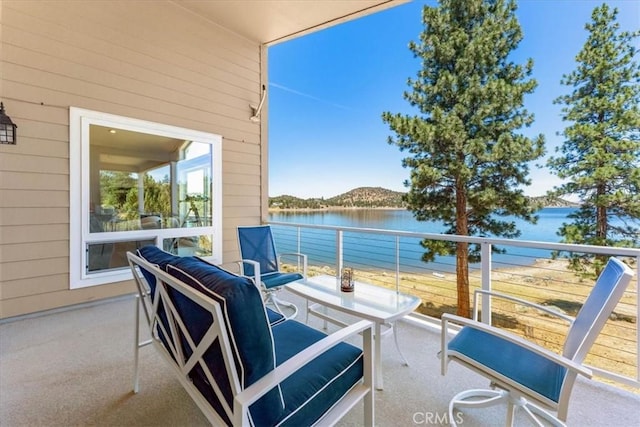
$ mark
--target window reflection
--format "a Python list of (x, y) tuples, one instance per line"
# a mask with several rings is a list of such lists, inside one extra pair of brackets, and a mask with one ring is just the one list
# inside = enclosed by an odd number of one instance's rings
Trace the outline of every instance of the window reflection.
[(211, 172), (212, 156), (210, 144), (187, 141), (130, 131), (112, 129), (92, 124), (90, 130), (91, 181), (90, 186), (90, 233), (212, 226), (212, 206), (211, 197), (212, 179)]
[[(183, 140), (91, 124), (89, 128), (90, 138), (89, 150), (90, 160), (89, 234), (147, 230), (164, 230), (161, 240), (163, 249), (174, 254), (210, 256), (212, 252), (212, 236), (196, 234), (191, 236), (167, 236), (167, 231), (188, 228), (212, 226), (212, 153), (211, 144)], [(156, 239), (133, 240), (123, 242), (119, 237), (118, 241), (88, 244), (86, 269), (89, 273), (127, 267), (126, 251), (135, 249), (145, 244), (155, 244)]]
[(116, 269), (124, 268), (128, 267), (128, 262), (126, 255), (126, 251), (135, 251), (143, 246), (155, 244), (155, 239), (147, 240), (126, 241), (103, 243), (88, 244), (88, 263), (86, 268), (88, 273), (91, 273)]
[(190, 236), (175, 238), (163, 239), (163, 249), (167, 252), (169, 252), (175, 255), (184, 256), (190, 256), (194, 255), (201, 256), (208, 256), (212, 255), (212, 236), (208, 235), (200, 235), (196, 236)]

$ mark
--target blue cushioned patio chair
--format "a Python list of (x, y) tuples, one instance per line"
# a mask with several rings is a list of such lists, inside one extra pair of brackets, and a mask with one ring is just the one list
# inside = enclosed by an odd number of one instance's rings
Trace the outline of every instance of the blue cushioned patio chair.
[[(474, 298), (474, 320), (448, 314), (442, 315), (442, 349), (440, 353), (442, 375), (446, 374), (448, 362), (455, 361), (488, 378), (492, 389), (485, 390), (466, 390), (454, 396), (449, 405), (450, 423), (455, 426), (454, 408), (486, 407), (505, 402), (508, 406), (506, 425), (512, 425), (516, 410), (520, 409), (539, 426), (542, 421), (555, 426), (565, 426), (569, 400), (577, 375), (591, 377), (591, 370), (581, 364), (623, 294), (633, 275), (633, 271), (618, 259), (610, 258), (587, 299), (575, 318), (558, 313), (550, 308), (499, 293), (487, 291), (476, 291)], [(478, 321), (478, 298), (480, 294), (501, 298), (542, 311), (546, 314), (567, 320), (570, 324), (561, 356), (513, 334)], [(449, 342), (447, 329), (451, 320), (464, 326)], [(557, 416), (552, 415), (548, 410), (556, 412)]]
[[(245, 226), (237, 227), (241, 260), (241, 275), (256, 277), (257, 282), (262, 286), (266, 304), (272, 304), (277, 311), (289, 318), (294, 318), (297, 314), (298, 310), (295, 304), (279, 299), (275, 293), (285, 285), (293, 281), (306, 278), (307, 274), (307, 256), (299, 253), (277, 253), (271, 228), (268, 224), (261, 226)], [(297, 257), (297, 266), (302, 269), (302, 273), (289, 273), (280, 271), (280, 262), (282, 257)], [(282, 310), (280, 306), (289, 307), (294, 313), (287, 316)]]

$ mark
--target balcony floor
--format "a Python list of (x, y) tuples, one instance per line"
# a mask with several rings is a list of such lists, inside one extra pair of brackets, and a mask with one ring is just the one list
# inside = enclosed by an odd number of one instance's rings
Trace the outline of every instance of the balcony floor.
[[(151, 346), (141, 350), (141, 373), (140, 394), (133, 394), (131, 384), (133, 349), (133, 328), (134, 298), (126, 297), (86, 307), (0, 323), (0, 418), (2, 426), (137, 425), (207, 425), (207, 421)], [(439, 333), (403, 321), (398, 327), (400, 345), (411, 366), (403, 366), (391, 337), (383, 338), (382, 360), (385, 389), (376, 394), (376, 426), (444, 425), (449, 400), (455, 393), (464, 389), (486, 387), (487, 381), (478, 375), (453, 364), (446, 378), (440, 375), (436, 354), (439, 349)], [(568, 426), (640, 425), (640, 396), (599, 382), (580, 380), (574, 390), (569, 411)], [(464, 414), (464, 426), (483, 426), (504, 425), (505, 407), (472, 410)], [(362, 424), (362, 409), (360, 404), (339, 425), (357, 426)], [(303, 301), (287, 295), (287, 299), (304, 306)], [(321, 320), (311, 319), (310, 324), (320, 328)], [(529, 425), (526, 421), (517, 425)]]

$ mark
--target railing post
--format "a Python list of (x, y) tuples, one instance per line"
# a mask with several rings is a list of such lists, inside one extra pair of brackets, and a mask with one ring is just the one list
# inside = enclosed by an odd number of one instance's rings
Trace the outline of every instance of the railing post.
[[(492, 250), (492, 244), (484, 241), (481, 245), (481, 285), (483, 290), (491, 291), (491, 274), (492, 262), (491, 258)], [(481, 317), (481, 322), (491, 325), (492, 321), (491, 316), (491, 299), (490, 295), (482, 294)]]
[[(636, 261), (636, 319), (640, 318), (640, 256), (636, 256)], [(640, 327), (636, 327), (636, 383), (640, 382)]]
[(396, 271), (395, 275), (396, 279), (396, 292), (399, 293), (400, 291), (400, 237), (396, 235), (395, 239), (396, 255)]
[(343, 231), (338, 229), (336, 232), (336, 277), (339, 284), (341, 272), (343, 268)]
[[(297, 248), (296, 252), (300, 254), (301, 252), (302, 254), (301, 247), (301, 227), (297, 226), (299, 227), (296, 227), (297, 233)], [(301, 263), (300, 257), (295, 257), (297, 258), (298, 266), (298, 271), (300, 271), (302, 270), (302, 266), (300, 266), (300, 261)]]

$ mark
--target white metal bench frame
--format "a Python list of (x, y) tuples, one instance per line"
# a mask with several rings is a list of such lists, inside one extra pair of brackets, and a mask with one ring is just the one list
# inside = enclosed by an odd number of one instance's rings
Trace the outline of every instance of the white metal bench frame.
[[(317, 425), (333, 425), (361, 400), (364, 400), (364, 426), (374, 426), (374, 412), (372, 322), (361, 321), (332, 333), (291, 358), (248, 387), (243, 390), (237, 371), (229, 342), (229, 334), (225, 325), (220, 306), (217, 302), (166, 273), (130, 251), (127, 255), (138, 292), (136, 298), (135, 321), (134, 371), (133, 388), (136, 394), (139, 390), (139, 349), (151, 343), (171, 368), (181, 384), (212, 425), (224, 425), (225, 421), (212, 407), (188, 376), (192, 368), (199, 362), (213, 390), (218, 395), (227, 415), (235, 426), (249, 426), (249, 406), (309, 362), (331, 348), (353, 336), (363, 334), (364, 377), (362, 381), (354, 387), (318, 421)], [(210, 312), (214, 320), (199, 344), (195, 345), (167, 293), (169, 286)], [(208, 348), (217, 338), (220, 342), (224, 361), (234, 395), (233, 408), (228, 405), (202, 357)], [(179, 330), (187, 339), (192, 355), (185, 361), (181, 340), (168, 339), (168, 350), (157, 333), (158, 327), (166, 337), (175, 337)], [(149, 340), (140, 342), (140, 307), (142, 307), (151, 336)], [(150, 288), (139, 268), (143, 268), (156, 276), (155, 294), (152, 299)], [(169, 329), (165, 328), (158, 316), (161, 301), (168, 319)]]

